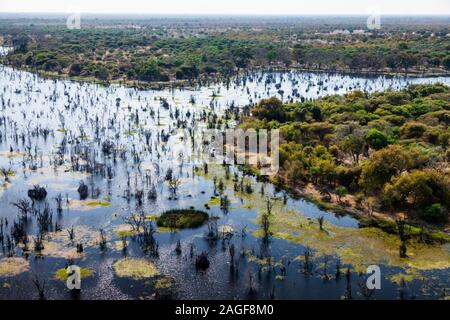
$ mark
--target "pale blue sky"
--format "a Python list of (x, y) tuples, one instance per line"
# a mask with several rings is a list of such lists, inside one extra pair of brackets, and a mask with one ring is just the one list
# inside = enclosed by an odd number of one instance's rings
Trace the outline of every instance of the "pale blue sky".
[(306, 14), (369, 14), (377, 11), (382, 14), (402, 14), (406, 15), (427, 14), (443, 14), (450, 15), (450, 0), (329, 0), (107, 0), (103, 1), (99, 0), (0, 0), (0, 12), (65, 12), (116, 13), (165, 14), (283, 14), (301, 15)]

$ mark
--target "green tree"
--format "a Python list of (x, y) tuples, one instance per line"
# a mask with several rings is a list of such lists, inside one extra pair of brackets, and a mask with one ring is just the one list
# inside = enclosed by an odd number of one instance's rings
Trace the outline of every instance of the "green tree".
[(439, 203), (446, 206), (450, 205), (450, 178), (440, 171), (435, 169), (426, 169), (424, 170), (415, 170), (408, 174), (404, 174), (393, 178), (391, 182), (385, 186), (384, 191), (383, 189), (384, 197), (395, 207), (409, 207), (415, 209), (424, 209), (434, 203)]
[(450, 56), (447, 56), (447, 57), (443, 59), (442, 63), (444, 67), (448, 70), (450, 70)]
[(260, 102), (252, 111), (253, 116), (260, 119), (264, 119), (269, 121), (274, 120), (281, 122), (286, 121), (286, 112), (281, 101), (277, 97), (273, 97), (269, 99), (264, 99), (260, 101)]
[(342, 197), (346, 196), (348, 192), (346, 188), (342, 186), (338, 186), (340, 187), (337, 187), (335, 191), (338, 198), (338, 202), (341, 202), (342, 198)]
[(376, 129), (370, 129), (366, 134), (364, 138), (367, 143), (372, 149), (377, 150), (384, 148), (390, 144), (391, 144), (391, 140), (387, 135), (380, 131)]
[(445, 212), (446, 211), (439, 202), (430, 206), (425, 210), (423, 212), (421, 216), (425, 221), (433, 223), (443, 222), (444, 221), (448, 218)]
[(80, 75), (82, 70), (82, 66), (78, 63), (73, 63), (70, 67), (69, 71), (69, 75), (72, 76), (78, 76)]
[(350, 155), (352, 158), (354, 162), (359, 163), (359, 159), (364, 150), (365, 143), (361, 135), (357, 134), (352, 134), (346, 138), (341, 142), (340, 146), (341, 150)]
[(367, 190), (372, 191), (380, 190), (384, 185), (385, 183), (389, 182), (392, 177), (399, 174), (410, 167), (412, 162), (408, 151), (398, 145), (391, 145), (383, 149), (374, 152), (371, 157), (362, 164), (362, 169), (360, 181), (360, 185)]

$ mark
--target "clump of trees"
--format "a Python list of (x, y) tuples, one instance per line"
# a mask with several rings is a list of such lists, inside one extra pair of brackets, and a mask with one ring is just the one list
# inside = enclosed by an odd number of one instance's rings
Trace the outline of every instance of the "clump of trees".
[(280, 159), (281, 169), (276, 177), (283, 183), (292, 188), (301, 188), (308, 183), (315, 183), (327, 196), (327, 202), (331, 200), (330, 193), (334, 192), (339, 204), (344, 204), (342, 198), (348, 194), (353, 196), (365, 212), (372, 213), (374, 209), (383, 210), (387, 212), (404, 211), (408, 214), (408, 219), (421, 219), (431, 223), (441, 223), (448, 220), (448, 210), (450, 203), (450, 178), (448, 172), (449, 153), (448, 149), (450, 136), (448, 130), (450, 111), (449, 103), (450, 99), (449, 88), (441, 84), (427, 85), (413, 85), (399, 92), (390, 91), (370, 94), (356, 91), (343, 96), (328, 96), (317, 100), (284, 104), (276, 98), (263, 100), (252, 109), (251, 116), (244, 119), (242, 127), (280, 129), (283, 138), (280, 147)]

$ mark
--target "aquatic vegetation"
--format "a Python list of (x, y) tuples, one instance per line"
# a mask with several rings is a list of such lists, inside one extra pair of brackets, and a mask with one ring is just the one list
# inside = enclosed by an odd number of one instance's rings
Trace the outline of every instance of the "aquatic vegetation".
[[(444, 269), (450, 268), (450, 254), (445, 245), (429, 245), (415, 241), (411, 241), (408, 247), (408, 258), (400, 258), (398, 253), (400, 241), (396, 235), (390, 235), (379, 229), (373, 228), (352, 229), (339, 227), (324, 221), (324, 229), (328, 232), (320, 232), (318, 222), (304, 217), (301, 213), (289, 210), (276, 210), (271, 225), (273, 236), (304, 245), (309, 247), (316, 251), (315, 256), (331, 255), (339, 257), (342, 263), (350, 265), (356, 270), (364, 272), (367, 266), (373, 264), (385, 264), (389, 266), (406, 267), (414, 268), (419, 270)], [(254, 233), (259, 236), (260, 231)]]
[(57, 258), (74, 259), (81, 258), (85, 256), (85, 254), (81, 252), (78, 252), (77, 247), (62, 244), (57, 242), (51, 241), (43, 241), (42, 243), (43, 249), (39, 251), (39, 255), (57, 257)]
[(131, 225), (120, 225), (115, 227), (114, 226), (114, 231), (117, 236), (120, 237), (128, 237), (135, 236), (139, 234), (139, 231), (133, 229)]
[(172, 277), (168, 276), (163, 276), (165, 277), (160, 278), (155, 281), (155, 286), (154, 284), (155, 289), (167, 289), (172, 287), (174, 283), (174, 279)]
[(157, 220), (158, 227), (179, 228), (177, 229), (190, 228), (195, 228), (200, 226), (206, 222), (209, 218), (208, 214), (204, 212), (190, 209), (181, 209), (177, 210), (172, 210), (164, 212), (161, 215)]
[(220, 197), (211, 197), (211, 198), (208, 202), (207, 204), (210, 206), (219, 206), (220, 204)]
[[(55, 279), (62, 281), (66, 281), (68, 279), (67, 268), (61, 268), (56, 271), (54, 275)], [(89, 268), (80, 268), (80, 275), (81, 279), (83, 279), (91, 276), (94, 274), (94, 270), (93, 270)]]
[[(319, 220), (306, 217), (302, 212), (286, 208), (280, 199), (276, 199), (272, 204), (270, 222), (269, 227), (273, 237), (279, 238), (309, 247), (315, 251), (315, 259), (326, 255), (339, 257), (343, 264), (351, 265), (355, 270), (365, 272), (366, 267), (371, 264), (384, 264), (391, 266), (415, 268), (419, 270), (442, 269), (450, 268), (450, 254), (445, 245), (438, 244), (432, 245), (421, 243), (418, 239), (411, 241), (408, 247), (408, 259), (401, 259), (399, 255), (400, 240), (396, 234), (389, 234), (378, 228), (347, 228), (337, 226), (326, 221), (322, 221), (322, 228), (326, 231), (321, 231)], [(262, 213), (267, 212), (266, 197), (257, 192), (250, 194), (235, 191), (235, 197), (240, 196), (253, 205), (253, 210), (258, 211), (258, 217), (253, 222), (260, 224)], [(225, 176), (223, 167), (211, 165), (209, 169), (212, 176), (220, 178)], [(260, 229), (253, 232), (256, 237), (264, 237), (264, 230)], [(232, 187), (232, 181), (225, 180), (226, 187)], [(304, 257), (298, 257), (300, 261)]]
[(168, 227), (157, 227), (157, 232), (162, 233), (169, 233), (176, 232), (182, 229), (178, 228)]
[(116, 275), (120, 277), (125, 277), (129, 278), (138, 279), (151, 278), (160, 274), (159, 270), (158, 270), (154, 264), (149, 261), (145, 259), (131, 258), (127, 258), (125, 259), (119, 260), (113, 264), (113, 267)]
[(411, 282), (415, 280), (419, 280), (424, 279), (427, 277), (423, 275), (417, 270), (412, 268), (407, 268), (405, 271), (397, 274), (390, 275), (389, 278), (390, 281), (397, 284), (398, 285), (400, 285), (402, 281), (407, 282)]
[(110, 206), (112, 204), (108, 201), (102, 200), (85, 200), (69, 199), (69, 202), (68, 209), (79, 211), (89, 211), (101, 208)]
[(86, 206), (93, 207), (106, 207), (111, 205), (111, 203), (107, 201), (95, 200), (88, 200), (90, 201), (86, 201)]
[(20, 274), (29, 270), (29, 261), (25, 259), (16, 257), (7, 257), (9, 258), (4, 258), (0, 259), (0, 277), (12, 277)]

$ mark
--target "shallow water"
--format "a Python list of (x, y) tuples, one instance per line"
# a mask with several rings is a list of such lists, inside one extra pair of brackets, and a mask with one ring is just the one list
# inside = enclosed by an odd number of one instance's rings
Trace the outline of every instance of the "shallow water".
[[(0, 277), (0, 297), (4, 299), (16, 298), (29, 299), (38, 297), (32, 281), (35, 276), (48, 281), (46, 296), (51, 299), (73, 299), (62, 281), (54, 279), (54, 272), (70, 263), (95, 270), (94, 276), (82, 280), (81, 299), (152, 299), (167, 295), (173, 298), (199, 299), (268, 298), (272, 295), (278, 299), (340, 299), (349, 289), (344, 275), (336, 276), (336, 260), (346, 261), (347, 256), (323, 255), (323, 243), (317, 243), (311, 276), (300, 272), (302, 262), (294, 259), (304, 252), (303, 242), (283, 240), (281, 235), (275, 235), (267, 245), (256, 236), (258, 212), (264, 208), (265, 195), (283, 196), (269, 184), (261, 183), (250, 177), (244, 178), (252, 185), (253, 194), (234, 192), (231, 181), (235, 172), (240, 179), (242, 173), (232, 165), (225, 192), (232, 202), (229, 213), (223, 212), (211, 198), (214, 194), (214, 177), (224, 177), (223, 168), (211, 166), (209, 174), (204, 174), (201, 164), (186, 147), (181, 156), (178, 147), (187, 145), (188, 138), (177, 130), (183, 123), (188, 128), (196, 125), (201, 128), (206, 126), (203, 114), (211, 111), (220, 114), (232, 106), (240, 108), (276, 94), (285, 101), (314, 98), (330, 94), (340, 94), (357, 89), (371, 92), (405, 87), (411, 83), (441, 82), (450, 85), (450, 77), (430, 78), (370, 77), (308, 72), (252, 73), (235, 79), (228, 84), (214, 84), (194, 89), (154, 90), (141, 91), (115, 85), (104, 87), (95, 84), (45, 79), (32, 74), (0, 66), (0, 133), (0, 168), (10, 168), (15, 172), (9, 183), (0, 185), (0, 217), (9, 220), (8, 232), (18, 213), (13, 203), (27, 196), (27, 190), (38, 184), (45, 186), (48, 193), (46, 199), (53, 212), (53, 223), (58, 222), (67, 238), (67, 228), (76, 227), (76, 235), (85, 248), (84, 256), (73, 254), (73, 244), (53, 234), (41, 258), (32, 252), (28, 255), (29, 269), (14, 276)], [(116, 230), (125, 224), (124, 219), (133, 213), (143, 212), (147, 215), (158, 215), (167, 209), (192, 207), (206, 211), (217, 220), (219, 226), (232, 226), (234, 233), (233, 238), (214, 242), (206, 241), (207, 225), (196, 229), (171, 232), (160, 230), (155, 234), (159, 247), (159, 257), (145, 255), (137, 241), (129, 236), (127, 252), (115, 247), (120, 240)], [(402, 264), (382, 264), (382, 290), (373, 293), (372, 297), (393, 299), (402, 294), (406, 298), (443, 298), (443, 288), (449, 287), (449, 268), (421, 268), (419, 277), (414, 277), (400, 289), (390, 276), (408, 272)], [(295, 211), (313, 224), (317, 217), (324, 216), (332, 231), (359, 230), (357, 221), (350, 217), (338, 217), (332, 213), (321, 210), (307, 201), (288, 198), (282, 212)], [(155, 264), (162, 274), (156, 278), (135, 280), (115, 276), (113, 262), (125, 257), (144, 257)], [(169, 167), (182, 182), (176, 199), (169, 199), (170, 193), (164, 177)], [(350, 281), (353, 298), (364, 298), (360, 284), (365, 283), (366, 275), (352, 271)], [(362, 245), (366, 250), (362, 257), (371, 263), (371, 250), (383, 248), (384, 243), (370, 238)], [(204, 273), (195, 269), (195, 255), (208, 251), (210, 266)], [(30, 240), (39, 233), (36, 217), (29, 215), (26, 226)], [(134, 195), (141, 189), (146, 196), (153, 185), (157, 191), (157, 200), (150, 200), (145, 196), (141, 206)], [(89, 200), (79, 201), (77, 189), (81, 179), (89, 186)], [(108, 249), (102, 253), (98, 244), (99, 229), (106, 230)], [(155, 289), (155, 281), (164, 276), (172, 277), (170, 288)], [(107, 140), (113, 141), (117, 156), (105, 154), (102, 150), (102, 143)], [(229, 247), (233, 243), (236, 249), (234, 273), (230, 271)], [(60, 193), (64, 200), (63, 212), (57, 215), (55, 198)], [(182, 246), (182, 255), (177, 255), (174, 251), (178, 239)], [(444, 264), (449, 262), (448, 248), (441, 249), (448, 254), (441, 257)], [(23, 257), (23, 249), (16, 247), (15, 256)], [(35, 208), (44, 208), (44, 202), (36, 202)], [(304, 231), (296, 230), (291, 234), (294, 238)], [(263, 263), (261, 258), (269, 258), (271, 263)], [(345, 243), (335, 243), (333, 247), (345, 246)], [(282, 277), (282, 264), (287, 270)], [(189, 256), (192, 244), (194, 255)], [(343, 264), (342, 273), (349, 265)], [(204, 207), (210, 201), (210, 210)], [(161, 98), (169, 105), (163, 106)], [(260, 191), (264, 184), (264, 196)], [(6, 259), (3, 251), (0, 259)]]

